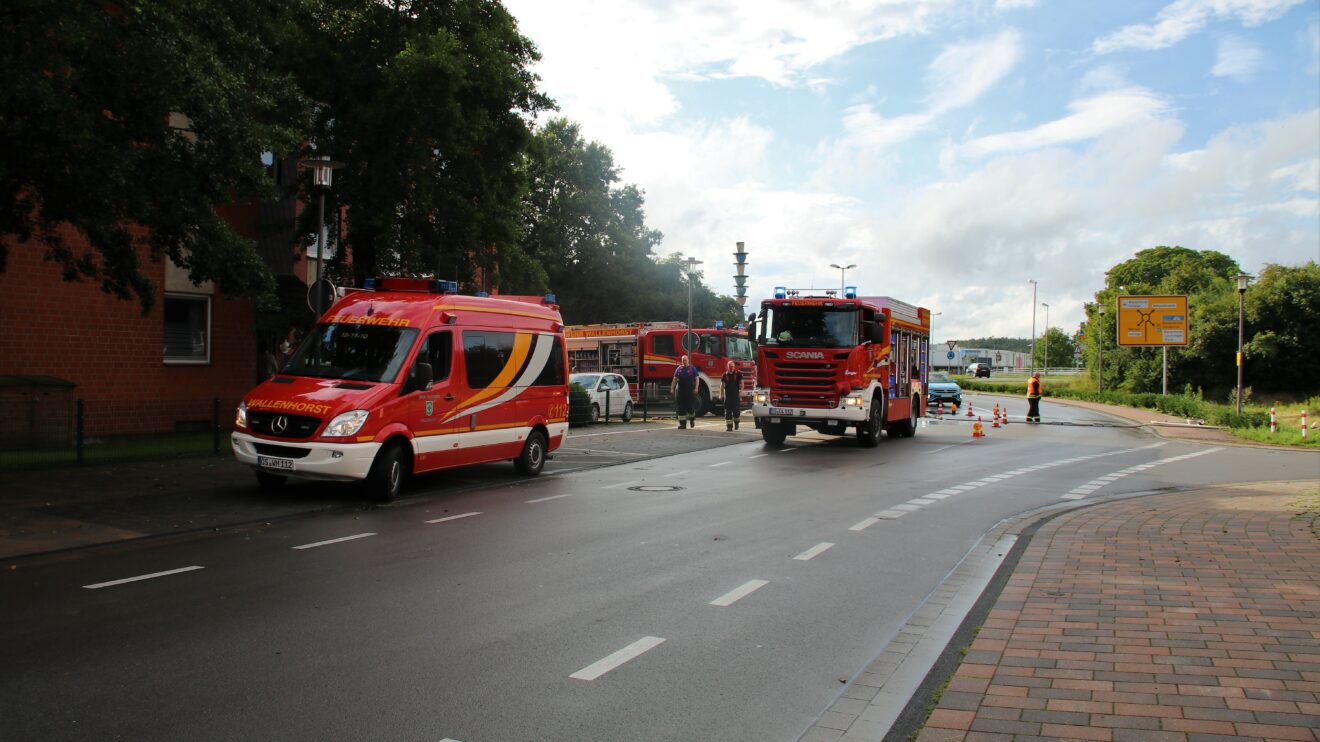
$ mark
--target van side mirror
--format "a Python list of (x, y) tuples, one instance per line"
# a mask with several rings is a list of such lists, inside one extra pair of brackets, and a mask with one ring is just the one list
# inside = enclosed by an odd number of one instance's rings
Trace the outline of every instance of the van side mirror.
[(433, 381), (433, 369), (431, 364), (423, 362), (417, 362), (404, 385), (403, 393), (406, 394), (414, 391), (427, 389)]

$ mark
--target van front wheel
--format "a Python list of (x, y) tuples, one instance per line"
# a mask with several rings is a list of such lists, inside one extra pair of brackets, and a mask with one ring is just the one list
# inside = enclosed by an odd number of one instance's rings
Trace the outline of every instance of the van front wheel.
[(405, 468), (403, 452), (397, 444), (390, 444), (379, 451), (366, 480), (367, 491), (376, 499), (382, 502), (389, 502), (398, 498), (401, 493), (405, 476)]
[(546, 437), (541, 431), (535, 430), (530, 433), (518, 458), (514, 460), (516, 471), (525, 476), (537, 476), (544, 467), (547, 451)]

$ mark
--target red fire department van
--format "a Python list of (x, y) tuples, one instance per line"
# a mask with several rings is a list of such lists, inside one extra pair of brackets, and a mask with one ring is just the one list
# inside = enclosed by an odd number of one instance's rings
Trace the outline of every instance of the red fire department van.
[(478, 297), (458, 295), (455, 282), (387, 277), (367, 280), (365, 289), (350, 290), (328, 310), (280, 372), (251, 391), (238, 408), (231, 445), (238, 460), (253, 467), (263, 488), (279, 488), (287, 477), (345, 481), (364, 480), (374, 495), (387, 501), (398, 496), (408, 474), (500, 460), (512, 460), (521, 474), (538, 475), (549, 453), (562, 445), (568, 425), (567, 369), (562, 320), (553, 297)]
[(848, 287), (840, 298), (835, 290), (814, 296), (803, 296), (801, 291), (776, 287), (774, 298), (763, 301), (750, 330), (757, 343), (758, 384), (752, 399), (752, 415), (766, 442), (779, 445), (801, 425), (823, 433), (842, 435), (854, 427), (861, 446), (876, 446), (883, 430), (893, 437), (915, 436), (919, 417), (925, 413), (930, 311), (887, 297), (857, 297), (855, 288)]
[(571, 325), (564, 329), (571, 367), (574, 372), (601, 372), (618, 373), (627, 379), (633, 397), (643, 404), (648, 400), (669, 399), (671, 380), (682, 355), (687, 352), (691, 364), (698, 369), (698, 416), (710, 412), (722, 412), (724, 401), (720, 378), (731, 360), (735, 362), (743, 377), (740, 409), (747, 409), (755, 382), (755, 365), (746, 330), (720, 327), (688, 331), (685, 322), (641, 323)]

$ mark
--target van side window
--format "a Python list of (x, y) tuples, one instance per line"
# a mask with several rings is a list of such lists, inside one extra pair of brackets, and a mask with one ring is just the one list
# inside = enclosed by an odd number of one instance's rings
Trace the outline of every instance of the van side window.
[[(562, 337), (554, 337), (552, 350), (546, 364), (534, 382), (532, 386), (559, 386), (565, 384), (565, 357)], [(537, 342), (545, 342), (545, 336), (541, 337)]]
[(515, 333), (511, 332), (482, 331), (480, 332), (463, 332), (464, 354), (468, 388), (481, 389), (490, 386), (505, 368), (513, 353)]
[(675, 341), (675, 336), (670, 334), (658, 334), (651, 336), (652, 346), (652, 352), (658, 355), (673, 356), (677, 355)]
[(449, 377), (452, 363), (452, 333), (448, 330), (432, 333), (427, 339), (426, 344), (419, 354), (419, 360), (431, 364), (434, 382), (444, 381)]

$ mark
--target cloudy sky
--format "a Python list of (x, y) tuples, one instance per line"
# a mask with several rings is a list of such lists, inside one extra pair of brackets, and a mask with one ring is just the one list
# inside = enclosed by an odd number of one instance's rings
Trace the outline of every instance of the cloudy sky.
[(613, 150), (624, 180), (645, 190), (648, 224), (666, 235), (658, 251), (703, 259), (706, 283), (731, 296), (735, 242), (747, 243), (750, 308), (777, 286), (832, 288), (840, 284), (838, 265), (856, 264), (846, 278), (864, 294), (886, 294), (939, 311), (934, 339), (1031, 335), (1032, 278), (1053, 325), (1073, 332), (1108, 268), (1148, 246), (1171, 245), (1223, 251), (1253, 274), (1266, 264), (1320, 260), (1320, 2), (1311, 0), (557, 0), (504, 0), (541, 52), (542, 87), (591, 138)]

